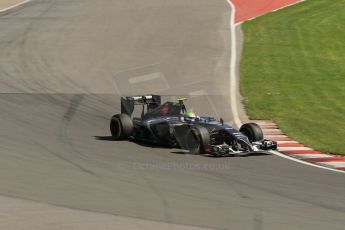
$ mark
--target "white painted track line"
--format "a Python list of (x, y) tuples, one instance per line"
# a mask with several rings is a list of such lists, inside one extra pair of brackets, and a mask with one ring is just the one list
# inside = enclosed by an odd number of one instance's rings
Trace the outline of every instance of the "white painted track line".
[(327, 170), (331, 171), (345, 174), (345, 171), (341, 170), (337, 170), (337, 169), (324, 166), (316, 164), (315, 164), (305, 161), (295, 158), (289, 156), (281, 153), (277, 151), (271, 151), (269, 152), (277, 156), (288, 159), (292, 161), (293, 161), (310, 166)]
[(130, 84), (135, 84), (147, 81), (155, 80), (161, 78), (162, 78), (162, 77), (161, 73), (151, 73), (153, 74), (149, 74), (141, 76), (133, 77), (128, 80)]
[(23, 1), (14, 5), (8, 7), (3, 9), (0, 9), (0, 13), (2, 13), (9, 10), (24, 4), (29, 2), (33, 0), (26, 0), (24, 1)]
[(188, 93), (189, 97), (194, 97), (207, 95), (207, 92), (204, 90), (197, 90), (199, 91), (194, 91), (189, 93), (189, 95)]
[(301, 159), (306, 159), (321, 158), (331, 158), (334, 156), (323, 154), (293, 154), (294, 157)]
[(299, 150), (297, 151), (302, 150), (313, 150), (312, 148), (306, 147), (278, 147), (278, 150), (281, 151), (294, 151)]
[(341, 167), (345, 167), (345, 162), (330, 161), (328, 162), (316, 162), (316, 164), (327, 166), (333, 167), (336, 168)]
[(231, 1), (227, 0), (227, 2), (230, 6), (232, 10), (232, 12), (230, 16), (230, 31), (231, 39), (230, 43), (231, 45), (230, 66), (230, 103), (231, 111), (233, 115), (233, 121), (235, 125), (239, 128), (240, 127), (242, 123), (240, 119), (237, 104), (237, 92), (238, 86), (237, 88), (236, 71), (236, 64), (237, 60), (236, 45), (236, 32), (235, 17), (236, 11), (235, 7)]

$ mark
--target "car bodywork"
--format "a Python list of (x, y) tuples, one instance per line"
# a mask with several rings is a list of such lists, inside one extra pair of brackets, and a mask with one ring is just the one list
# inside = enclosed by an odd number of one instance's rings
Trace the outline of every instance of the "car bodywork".
[(184, 116), (187, 111), (186, 107), (183, 103), (184, 99), (180, 99), (176, 102), (167, 101), (161, 105), (161, 96), (157, 95), (147, 95), (143, 96), (121, 97), (121, 114), (125, 114), (131, 117), (135, 106), (142, 106), (141, 116), (137, 118), (131, 118), (133, 122), (133, 130), (128, 138), (139, 141), (145, 141), (161, 145), (185, 149), (195, 153), (197, 152), (217, 156), (244, 155), (255, 153), (277, 148), (277, 143), (274, 141), (263, 139), (263, 137), (255, 140), (251, 137), (227, 124), (221, 119), (217, 121), (214, 117), (205, 116), (196, 117), (192, 119), (188, 119)]

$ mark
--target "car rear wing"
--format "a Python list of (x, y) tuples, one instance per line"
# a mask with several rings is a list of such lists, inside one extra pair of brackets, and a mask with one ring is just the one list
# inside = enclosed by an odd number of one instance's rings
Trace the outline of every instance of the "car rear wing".
[(147, 111), (151, 111), (161, 105), (161, 96), (159, 95), (144, 95), (140, 96), (129, 96), (121, 97), (121, 113), (124, 113), (129, 115), (130, 116), (131, 116), (134, 110), (134, 106), (136, 105), (140, 105), (147, 106)]

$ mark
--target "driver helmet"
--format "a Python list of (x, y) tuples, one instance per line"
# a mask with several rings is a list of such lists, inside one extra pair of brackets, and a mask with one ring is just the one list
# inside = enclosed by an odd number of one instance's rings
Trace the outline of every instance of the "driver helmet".
[(186, 112), (185, 115), (185, 120), (188, 121), (195, 121), (196, 116), (195, 113), (191, 112)]

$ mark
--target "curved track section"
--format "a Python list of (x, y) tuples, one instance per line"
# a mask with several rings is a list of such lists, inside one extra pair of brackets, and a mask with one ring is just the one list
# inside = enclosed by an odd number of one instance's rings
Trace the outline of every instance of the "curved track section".
[[(82, 215), (93, 223), (97, 222), (105, 229), (116, 229), (116, 223), (123, 221), (139, 226), (138, 220), (152, 221), (147, 226), (158, 228), (184, 229), (184, 225), (224, 229), (282, 229), (282, 225), (289, 229), (343, 229), (345, 205), (343, 197), (345, 190), (345, 181), (343, 175), (307, 167), (271, 155), (242, 158), (213, 158), (187, 155), (178, 150), (144, 146), (129, 142), (112, 142), (109, 137), (108, 122), (112, 114), (119, 112), (119, 95), (153, 92), (165, 95), (165, 99), (173, 99), (175, 95), (186, 95), (192, 98), (187, 102), (197, 113), (205, 113), (231, 120), (227, 110), (229, 103), (229, 19), (231, 11), (225, 1), (194, 0), (190, 1), (178, 0), (171, 1), (151, 0), (142, 1), (80, 0), (71, 1), (35, 0), (22, 7), (0, 15), (0, 93), (0, 190), (2, 207), (11, 207), (19, 201), (18, 209), (1, 209), (8, 217), (0, 226), (18, 224), (18, 218), (11, 222), (11, 213), (24, 213), (23, 218), (34, 220), (49, 208), (57, 207), (50, 214), (61, 219), (53, 220), (54, 226), (48, 224), (43, 229), (52, 229), (66, 226), (74, 215), (79, 220), (78, 214), (68, 212), (88, 211)], [(91, 218), (105, 214), (97, 220)]]

